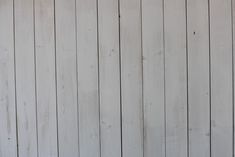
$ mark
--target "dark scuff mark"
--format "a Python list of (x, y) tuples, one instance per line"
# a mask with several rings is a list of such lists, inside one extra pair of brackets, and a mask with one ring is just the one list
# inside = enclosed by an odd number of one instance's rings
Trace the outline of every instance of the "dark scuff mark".
[(7, 96), (5, 97), (6, 101), (6, 106), (7, 120), (7, 129), (9, 135), (11, 132), (11, 125), (10, 116), (9, 103), (9, 97)]

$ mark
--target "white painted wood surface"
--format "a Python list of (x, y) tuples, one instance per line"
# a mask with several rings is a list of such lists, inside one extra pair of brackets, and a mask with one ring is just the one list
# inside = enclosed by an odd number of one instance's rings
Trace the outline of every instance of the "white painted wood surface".
[(15, 93), (15, 89), (14, 54), (14, 34), (13, 11), (13, 1), (9, 0), (1, 0), (0, 3), (0, 41), (0, 157), (4, 156), (17, 157), (17, 140), (16, 133), (17, 135), (16, 128), (16, 110)]
[(210, 65), (209, 58), (210, 54), (209, 39), (209, 26), (208, 13), (209, 15), (208, 0), (188, 0), (187, 7), (187, 22), (188, 30), (187, 28), (188, 46), (188, 130), (188, 148), (190, 157), (210, 157)]
[(188, 152), (187, 137), (188, 132), (187, 131), (187, 60), (186, 30), (186, 7), (185, 0), (173, 1), (175, 0), (165, 0), (164, 5), (164, 13), (165, 21), (164, 19), (165, 41), (165, 96), (166, 102), (165, 106), (166, 118), (166, 157), (187, 157)]
[(54, 28), (54, 0), (35, 0), (35, 35), (36, 71), (37, 104), (38, 128), (38, 157), (46, 157), (48, 156), (52, 157), (56, 157), (58, 153), (57, 150), (57, 121), (56, 116), (57, 118), (56, 94), (56, 90), (55, 67), (55, 51)]
[(18, 155), (21, 157), (37, 157), (38, 152), (37, 147), (38, 149), (37, 136), (37, 118), (36, 95), (36, 91), (35, 86), (36, 88), (35, 73), (35, 60), (34, 29), (34, 4), (32, 0), (14, 0), (15, 34), (15, 47), (16, 85), (17, 112), (18, 132)]
[(99, 0), (98, 7), (98, 19), (99, 23), (98, 27), (99, 53), (99, 66), (100, 98), (100, 130), (101, 156), (104, 157), (121, 157), (121, 134), (120, 103), (120, 69), (119, 62), (120, 64), (119, 43), (119, 4), (117, 0)]
[(123, 157), (143, 157), (144, 154), (143, 149), (143, 112), (142, 82), (142, 53), (141, 30), (141, 0), (120, 0), (120, 38), (121, 64), (121, 82), (122, 112), (122, 147)]
[(97, 4), (98, 1), (94, 0), (76, 0), (76, 6), (77, 10), (76, 14), (77, 26), (77, 52), (78, 86), (78, 94), (79, 116), (79, 136), (80, 156), (89, 157), (100, 157), (100, 117), (99, 86), (99, 75), (98, 71), (99, 69), (98, 65), (99, 61), (98, 44), (98, 25), (97, 20), (98, 15)]
[(164, 85), (164, 43), (163, 12), (163, 0), (142, 0), (142, 30), (143, 39), (142, 37), (143, 45), (143, 80), (144, 118), (144, 157), (151, 157), (156, 156), (161, 157), (165, 157), (165, 103), (164, 92), (165, 94)]
[(75, 23), (76, 15), (75, 4), (76, 4), (74, 0), (55, 0), (55, 19), (56, 41), (56, 68), (57, 76), (56, 74), (57, 83), (57, 87), (58, 123), (58, 139), (59, 157), (76, 157), (79, 155), (78, 128), (78, 113), (77, 90), (77, 75), (76, 44), (76, 21)]
[(234, 106), (233, 97), (233, 67), (232, 42), (232, 37), (231, 4), (231, 0), (210, 0), (210, 31), (211, 59), (211, 156), (214, 157), (224, 156), (225, 157), (233, 156), (233, 142), (234, 144), (233, 135), (233, 104)]
[(0, 0), (0, 157), (156, 157), (232, 157), (234, 153), (234, 60), (233, 56), (235, 19), (234, 0), (94, 0)]

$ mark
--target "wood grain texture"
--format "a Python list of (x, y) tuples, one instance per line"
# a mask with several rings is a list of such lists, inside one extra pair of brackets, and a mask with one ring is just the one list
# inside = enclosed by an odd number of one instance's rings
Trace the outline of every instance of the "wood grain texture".
[(17, 157), (17, 142), (16, 133), (17, 135), (16, 128), (16, 115), (15, 86), (14, 63), (14, 33), (13, 14), (13, 1), (9, 0), (1, 0), (0, 3), (0, 60), (0, 157), (4, 157), (6, 156), (13, 157)]
[(99, 65), (100, 87), (100, 113), (101, 149), (101, 157), (121, 157), (121, 135), (120, 100), (120, 82), (119, 53), (119, 19), (118, 0), (99, 0), (98, 6), (99, 38)]
[(35, 40), (36, 62), (36, 74), (37, 96), (38, 134), (38, 149), (39, 157), (57, 157), (57, 134), (56, 103), (56, 90), (55, 67), (55, 56), (54, 23), (54, 0), (35, 0)]
[(232, 79), (232, 36), (231, 29), (232, 31), (231, 14), (231, 0), (210, 0), (210, 30), (211, 38), (210, 36), (211, 50), (211, 132), (211, 157), (217, 157), (221, 156), (228, 157), (233, 155), (233, 113), (232, 108), (233, 110)]
[(15, 42), (16, 78), (17, 107), (18, 134), (19, 154), (20, 157), (36, 157), (38, 152), (37, 147), (37, 116), (36, 109), (35, 76), (35, 63), (34, 40), (34, 5), (33, 1), (29, 0), (15, 0)]
[(77, 39), (78, 73), (78, 87), (79, 121), (79, 128), (80, 150), (80, 157), (100, 157), (100, 118), (99, 91), (98, 57), (98, 53), (97, 28), (97, 0), (76, 0), (77, 14)]
[(163, 20), (163, 0), (142, 0), (142, 19), (143, 45), (143, 84), (144, 106), (144, 157), (151, 157), (156, 156), (161, 157), (165, 157), (165, 118), (164, 83), (164, 43)]
[(188, 152), (187, 151), (188, 147), (187, 142), (187, 77), (186, 44), (186, 14), (185, 5), (186, 5), (184, 0), (177, 1), (169, 0), (164, 1), (165, 33), (165, 76), (166, 108), (166, 157), (172, 157), (170, 156), (179, 157), (187, 157)]
[(122, 141), (123, 157), (143, 157), (143, 109), (142, 86), (142, 57), (141, 34), (141, 5), (140, 0), (120, 0), (120, 30), (121, 52), (121, 67), (122, 105)]
[(75, 4), (76, 4), (74, 0), (56, 0), (55, 4), (56, 38), (56, 51), (57, 85), (57, 92), (58, 114), (58, 129), (59, 151), (59, 157), (76, 157), (79, 155), (78, 128), (78, 113), (77, 90), (77, 80), (76, 43), (76, 27), (75, 18), (76, 20)]

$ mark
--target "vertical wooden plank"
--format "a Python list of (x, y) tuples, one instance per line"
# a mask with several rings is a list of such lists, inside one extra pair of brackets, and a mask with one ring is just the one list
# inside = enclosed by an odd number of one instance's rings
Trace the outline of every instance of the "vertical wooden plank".
[(231, 0), (210, 0), (210, 15), (211, 53), (211, 152), (212, 157), (221, 157), (219, 156), (229, 157), (233, 155), (233, 120), (232, 111), (233, 107), (232, 82), (232, 38), (231, 7)]
[(16, 132), (16, 122), (15, 95), (14, 62), (14, 50), (13, 17), (13, 1), (7, 0), (1, 0), (0, 3), (0, 60), (0, 156), (3, 157), (8, 156), (13, 157), (17, 157), (17, 148), (16, 143), (17, 145)]
[(120, 80), (119, 57), (119, 21), (118, 0), (99, 0), (98, 7), (99, 35), (99, 59), (100, 93), (100, 104), (101, 138), (101, 157), (121, 157), (121, 139), (120, 116)]
[(156, 156), (161, 157), (165, 157), (165, 136), (164, 101), (164, 63), (163, 30), (163, 0), (142, 0), (142, 16), (143, 28), (142, 26), (143, 34), (143, 76), (144, 114), (144, 157), (151, 157)]
[(55, 84), (56, 86), (55, 77), (55, 55), (54, 32), (54, 0), (35, 0), (35, 28), (36, 64), (37, 103), (38, 127), (38, 147), (39, 157), (57, 157), (57, 128), (56, 123), (57, 125), (56, 118), (56, 89)]
[(186, 19), (185, 0), (174, 1), (172, 0), (165, 0), (164, 8), (165, 26), (165, 78), (166, 88), (165, 86), (166, 94), (166, 156), (169, 157), (173, 156), (176, 157), (187, 157), (187, 85), (186, 48)]
[(209, 33), (208, 4), (208, 0), (198, 0), (196, 1), (192, 0), (188, 0), (187, 7), (188, 36), (188, 96), (189, 96), (188, 100), (189, 110), (188, 108), (189, 122), (189, 157), (210, 157), (210, 84), (209, 77), (210, 73), (209, 68)]
[(97, 39), (97, 0), (77, 0), (77, 41), (78, 49), (77, 53), (78, 59), (78, 84), (79, 118), (79, 128), (80, 150), (80, 157), (100, 157), (100, 145), (99, 110), (98, 75), (98, 55), (97, 48), (98, 50)]
[(56, 53), (57, 75), (57, 92), (58, 114), (58, 129), (59, 151), (59, 157), (77, 157), (79, 154), (78, 147), (78, 126), (77, 103), (77, 86), (76, 55), (76, 40), (75, 5), (75, 0), (55, 0), (56, 34)]
[(15, 0), (15, 40), (16, 74), (16, 85), (18, 117), (18, 128), (19, 150), (19, 157), (37, 157), (37, 135), (36, 110), (35, 87), (35, 79), (34, 46), (34, 5), (32, 0)]
[(121, 40), (121, 67), (122, 99), (122, 132), (123, 146), (122, 144), (123, 152), (123, 157), (143, 157), (143, 109), (142, 86), (142, 63), (141, 28), (141, 5), (140, 0), (120, 0), (120, 34)]

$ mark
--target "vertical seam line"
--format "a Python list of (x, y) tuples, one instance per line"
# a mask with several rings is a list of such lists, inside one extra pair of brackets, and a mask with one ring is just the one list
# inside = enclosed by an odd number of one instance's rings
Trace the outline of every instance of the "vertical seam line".
[(120, 6), (121, 8), (120, 4), (120, 0), (118, 0), (118, 26), (119, 42), (118, 40), (119, 44), (119, 82), (120, 80), (119, 84), (119, 88), (120, 104), (120, 132), (121, 140), (120, 138), (121, 142), (120, 140), (121, 144), (121, 157), (123, 157), (123, 130), (122, 128), (123, 126), (122, 121), (123, 123), (122, 116), (122, 108), (123, 108), (122, 104), (123, 106), (122, 101), (122, 64), (121, 66), (122, 61), (121, 56), (122, 58), (121, 51), (121, 18), (120, 20), (121, 16), (120, 14), (121, 14)]
[(211, 97), (212, 93), (211, 86), (212, 83), (211, 82), (212, 75), (211, 66), (211, 31), (210, 16), (210, 0), (208, 0), (208, 31), (209, 35), (208, 33), (209, 39), (209, 117), (210, 121), (209, 125), (210, 139), (210, 157), (212, 156), (212, 130), (211, 125), (212, 115), (211, 108), (212, 110), (211, 101)]
[(54, 20), (53, 18), (54, 22), (54, 45), (55, 61), (55, 84), (56, 100), (56, 127), (57, 131), (56, 129), (57, 139), (57, 155), (58, 157), (60, 156), (59, 151), (59, 126), (58, 111), (58, 89), (57, 85), (58, 87), (57, 71), (57, 48), (56, 33), (56, 0), (52, 0), (54, 1)]
[(234, 37), (233, 18), (233, 0), (231, 0), (231, 24), (232, 40), (231, 44), (232, 46), (232, 156), (234, 156), (234, 47), (233, 43)]
[(142, 13), (143, 15), (142, 9), (143, 5), (142, 4), (142, 0), (140, 0), (140, 33), (141, 55), (141, 85), (142, 83), (141, 88), (141, 93), (142, 101), (141, 99), (142, 111), (142, 137), (143, 135), (142, 140), (142, 154), (143, 152), (142, 156), (144, 157), (145, 153), (145, 114), (144, 110), (145, 112), (144, 101), (144, 73), (143, 71), (144, 69), (143, 56), (144, 58), (143, 53), (143, 17)]
[(15, 0), (13, 0), (13, 37), (14, 53), (14, 78), (15, 90), (14, 88), (15, 92), (14, 90), (15, 98), (15, 112), (16, 128), (16, 156), (19, 157), (19, 138), (18, 135), (19, 137), (18, 133), (19, 135), (18, 122), (18, 112), (17, 97), (17, 83), (16, 78), (17, 80), (16, 73), (16, 41), (15, 37), (16, 39), (16, 35), (15, 31), (16, 33), (15, 22)]
[(37, 157), (39, 157), (39, 152), (38, 147), (39, 149), (38, 140), (38, 105), (37, 90), (37, 75), (36, 71), (37, 71), (36, 63), (37, 65), (36, 60), (36, 38), (35, 34), (36, 36), (35, 29), (35, 0), (33, 0), (33, 42), (34, 46), (33, 44), (34, 48), (34, 73), (35, 83), (34, 81), (35, 85), (35, 110), (36, 114), (35, 112), (36, 116), (36, 141), (37, 147), (36, 145), (37, 151)]
[(186, 112), (187, 116), (187, 147), (186, 145), (187, 149), (187, 156), (189, 157), (189, 153), (190, 155), (189, 150), (189, 94), (188, 89), (189, 85), (188, 76), (189, 78), (188, 69), (188, 65), (189, 67), (188, 60), (188, 9), (187, 4), (188, 6), (188, 2), (189, 1), (185, 0), (185, 12), (186, 28), (185, 37), (186, 41), (185, 39), (186, 45), (186, 93), (187, 109), (187, 114)]
[(78, 44), (77, 35), (77, 0), (74, 0), (75, 4), (75, 34), (76, 50), (76, 84), (77, 100), (77, 121), (78, 137), (78, 156), (80, 157), (80, 139), (79, 141), (80, 137), (80, 131), (79, 127), (80, 129), (79, 124), (80, 126), (79, 119), (79, 100), (78, 95), (79, 97), (78, 92), (78, 49), (77, 42)]
[(164, 53), (163, 58), (164, 78), (164, 154), (165, 152), (164, 156), (166, 157), (167, 156), (166, 139), (166, 113), (167, 115), (166, 110), (166, 58), (165, 43), (165, 0), (162, 0), (162, 6), (163, 22), (162, 20), (163, 24), (162, 23), (163, 31), (162, 29), (163, 33), (163, 49)]
[(97, 30), (96, 34), (97, 38), (96, 36), (97, 42), (96, 40), (97, 44), (97, 71), (98, 69), (97, 73), (98, 71), (97, 75), (99, 76), (97, 76), (98, 82), (97, 80), (98, 86), (98, 107), (99, 107), (98, 111), (99, 113), (98, 112), (99, 116), (99, 157), (101, 157), (102, 154), (101, 149), (102, 149), (101, 146), (102, 148), (101, 143), (102, 145), (101, 138), (101, 113), (100, 114), (101, 109), (100, 106), (101, 108), (100, 99), (100, 73), (99, 75), (100, 68), (99, 64), (100, 60), (99, 55), (99, 2), (100, 1), (96, 0), (96, 28), (97, 26), (96, 32)]

